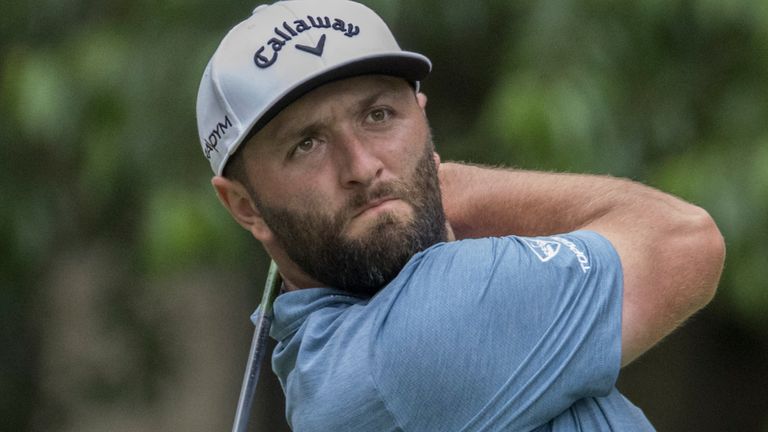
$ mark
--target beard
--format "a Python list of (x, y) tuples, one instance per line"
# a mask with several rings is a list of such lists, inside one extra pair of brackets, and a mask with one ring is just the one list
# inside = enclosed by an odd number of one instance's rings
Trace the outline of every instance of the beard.
[[(433, 144), (429, 139), (425, 152), (410, 178), (380, 184), (369, 190), (359, 192), (352, 196), (337, 214), (329, 216), (320, 210), (317, 200), (309, 203), (306, 210), (298, 211), (268, 206), (254, 198), (265, 222), (283, 246), (288, 256), (308, 275), (327, 286), (358, 295), (372, 296), (391, 281), (398, 274), (413, 255), (437, 243), (448, 240), (436, 166), (433, 157)], [(384, 212), (377, 216), (366, 233), (353, 240), (342, 235), (344, 228), (358, 210), (368, 202), (385, 197), (397, 198), (409, 204), (412, 209), (412, 217), (405, 220), (389, 212)]]

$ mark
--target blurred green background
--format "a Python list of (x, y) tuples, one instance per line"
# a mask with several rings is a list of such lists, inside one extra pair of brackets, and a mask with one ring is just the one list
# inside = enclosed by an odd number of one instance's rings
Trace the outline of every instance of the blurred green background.
[[(194, 110), (197, 87), (205, 64), (225, 32), (256, 5), (240, 1), (36, 0), (25, 2), (3, 1), (0, 13), (0, 229), (0, 335), (0, 429), (10, 431), (210, 431), (230, 428), (252, 329), (248, 317), (258, 302), (268, 262), (262, 250), (221, 209), (209, 184), (210, 170), (198, 146)], [(729, 252), (721, 287), (713, 303), (668, 339), (622, 372), (620, 389), (642, 408), (660, 431), (768, 431), (768, 2), (761, 0), (541, 0), (537, 1), (379, 0), (367, 2), (391, 24), (403, 47), (429, 55), (435, 70), (424, 85), (438, 149), (443, 158), (547, 170), (605, 173), (632, 178), (676, 194), (711, 211), (725, 235)], [(285, 430), (280, 386), (266, 373), (254, 411), (253, 431)]]

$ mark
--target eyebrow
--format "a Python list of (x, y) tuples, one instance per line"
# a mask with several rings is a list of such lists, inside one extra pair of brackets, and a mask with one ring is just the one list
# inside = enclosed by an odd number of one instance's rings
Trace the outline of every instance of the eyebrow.
[(386, 96), (390, 94), (394, 94), (397, 92), (392, 89), (382, 89), (362, 99), (357, 103), (355, 107), (358, 112), (372, 105), (379, 100)]
[[(297, 129), (295, 129), (287, 125), (277, 129), (274, 134), (274, 142), (280, 145), (284, 145), (285, 141), (289, 141), (295, 137), (302, 137), (313, 134), (325, 125), (325, 120), (321, 119), (307, 124)], [(393, 95), (397, 93), (396, 89), (386, 88), (388, 89), (381, 89), (363, 97), (352, 105), (354, 111), (357, 112), (361, 111), (377, 102), (379, 100), (389, 95)]]

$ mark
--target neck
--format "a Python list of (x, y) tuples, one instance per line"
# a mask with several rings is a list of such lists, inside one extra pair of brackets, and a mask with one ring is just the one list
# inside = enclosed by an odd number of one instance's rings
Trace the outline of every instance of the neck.
[[(284, 285), (286, 291), (293, 291), (306, 288), (313, 288), (326, 286), (305, 273), (295, 262), (288, 257), (283, 248), (276, 245), (267, 246), (265, 243), (265, 248), (270, 256), (278, 266)], [(448, 242), (455, 241), (456, 239), (450, 223), (446, 221), (446, 236)]]
[(263, 244), (268, 254), (277, 265), (283, 281), (285, 290), (290, 291), (307, 288), (320, 287), (324, 286), (323, 284), (309, 276), (292, 260), (288, 257), (283, 248), (275, 245), (271, 245)]

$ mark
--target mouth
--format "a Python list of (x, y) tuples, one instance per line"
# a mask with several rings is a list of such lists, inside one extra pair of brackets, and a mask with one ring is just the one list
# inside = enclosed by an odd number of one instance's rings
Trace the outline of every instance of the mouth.
[(384, 197), (370, 201), (359, 209), (354, 215), (353, 218), (357, 218), (357, 217), (369, 212), (374, 212), (379, 210), (383, 210), (391, 204), (392, 204), (399, 199), (392, 197)]

